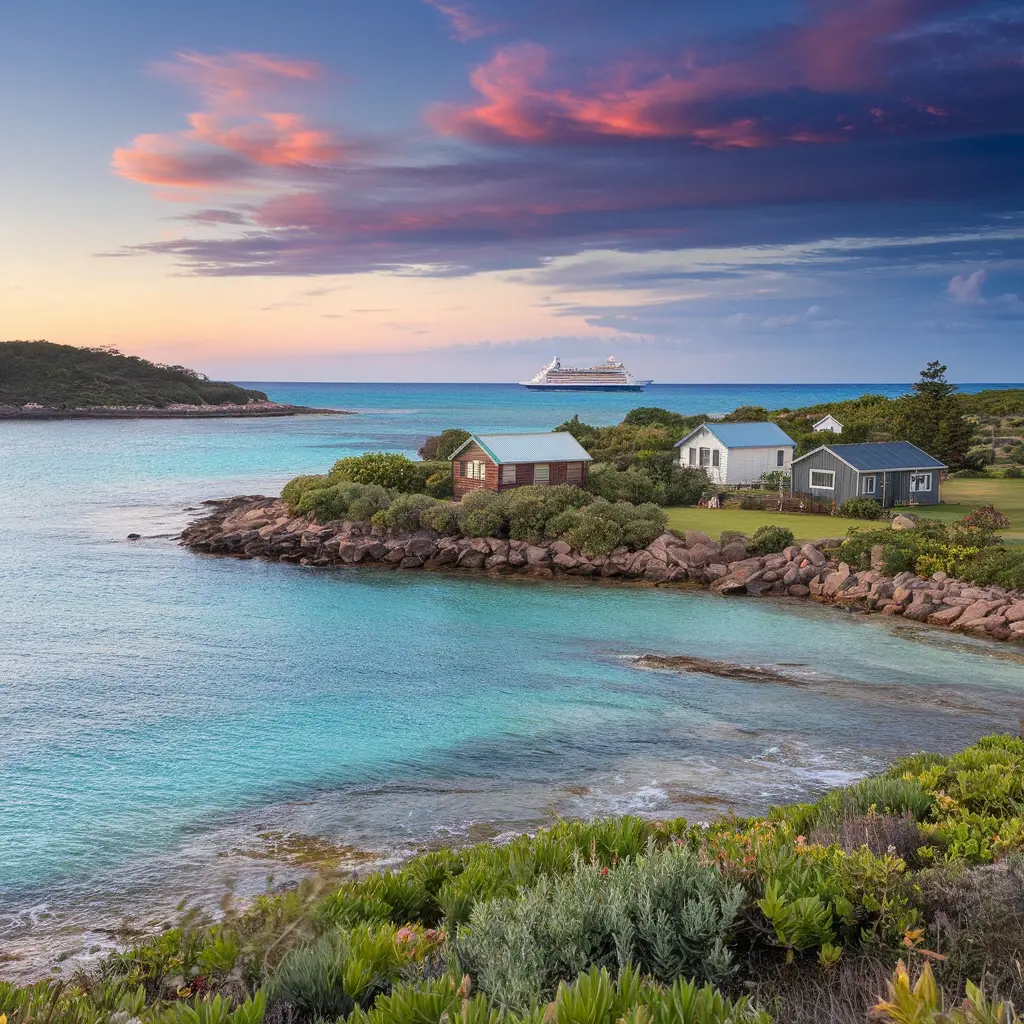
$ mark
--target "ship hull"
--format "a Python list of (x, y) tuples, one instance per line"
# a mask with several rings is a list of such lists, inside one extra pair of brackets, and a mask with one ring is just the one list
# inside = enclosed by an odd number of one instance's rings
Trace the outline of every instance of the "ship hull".
[(630, 384), (590, 384), (580, 383), (576, 384), (564, 383), (551, 384), (547, 383), (541, 383), (521, 382), (521, 386), (529, 390), (538, 391), (589, 391), (612, 392), (640, 392), (653, 381), (638, 381)]

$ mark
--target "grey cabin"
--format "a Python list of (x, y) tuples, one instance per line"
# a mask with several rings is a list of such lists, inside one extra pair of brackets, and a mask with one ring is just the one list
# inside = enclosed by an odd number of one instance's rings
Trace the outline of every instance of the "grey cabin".
[(818, 499), (839, 504), (851, 498), (861, 497), (875, 499), (885, 507), (906, 504), (937, 504), (940, 499), (940, 475), (948, 467), (910, 442), (900, 441), (826, 445), (794, 460), (792, 464), (792, 489), (795, 494), (806, 494)]

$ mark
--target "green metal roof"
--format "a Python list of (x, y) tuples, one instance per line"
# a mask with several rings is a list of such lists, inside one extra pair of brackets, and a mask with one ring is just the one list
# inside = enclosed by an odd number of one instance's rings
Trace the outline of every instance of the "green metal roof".
[(566, 431), (539, 433), (474, 434), (449, 457), (453, 459), (471, 442), (478, 444), (496, 464), (592, 461), (592, 458), (573, 436)]

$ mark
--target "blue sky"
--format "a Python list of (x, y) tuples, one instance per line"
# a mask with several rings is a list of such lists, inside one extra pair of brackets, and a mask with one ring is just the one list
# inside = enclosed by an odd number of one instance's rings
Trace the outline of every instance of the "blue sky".
[(5, 337), (43, 337), (74, 344), (105, 344), (240, 379), (520, 380), (555, 353), (570, 361), (619, 355), (640, 375), (669, 380), (899, 380), (939, 357), (960, 380), (1024, 380), (1024, 13), (1018, 3), (953, 0), (817, 0), (724, 4), (630, 0), (362, 0), (153, 5), (45, 1), (7, 4), (0, 48), (5, 240), (0, 256), (0, 307)]

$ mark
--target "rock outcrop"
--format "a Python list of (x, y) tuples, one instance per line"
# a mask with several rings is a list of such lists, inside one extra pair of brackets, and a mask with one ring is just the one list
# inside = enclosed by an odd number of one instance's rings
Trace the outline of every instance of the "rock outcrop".
[(640, 552), (619, 547), (608, 555), (588, 556), (561, 540), (539, 543), (516, 540), (441, 536), (425, 529), (409, 534), (384, 533), (366, 522), (336, 521), (321, 525), (292, 513), (281, 499), (248, 496), (206, 503), (214, 511), (187, 527), (180, 539), (185, 546), (197, 552), (243, 558), (263, 558), (318, 567), (370, 564), (383, 569), (470, 570), (499, 574), (511, 573), (538, 577), (571, 576), (644, 582), (653, 585), (690, 585), (708, 587), (717, 594), (809, 598), (853, 611), (880, 613), (999, 640), (1024, 639), (1024, 595), (995, 587), (979, 587), (949, 578), (942, 572), (925, 579), (907, 571), (888, 578), (877, 568), (858, 571), (827, 556), (842, 543), (836, 537), (789, 547), (777, 554), (749, 557), (742, 541), (732, 540), (722, 546), (700, 531), (687, 531), (684, 538), (665, 532)]

